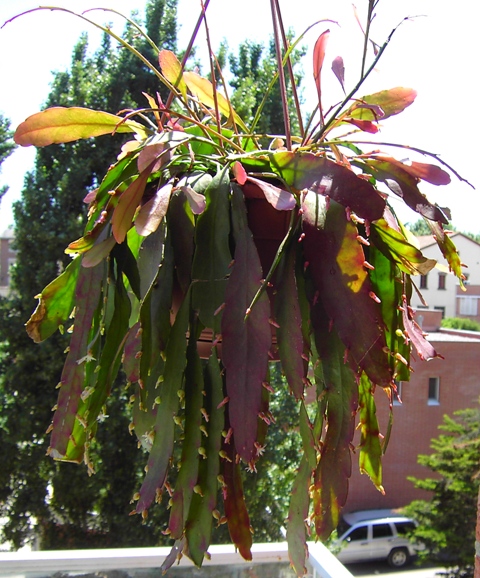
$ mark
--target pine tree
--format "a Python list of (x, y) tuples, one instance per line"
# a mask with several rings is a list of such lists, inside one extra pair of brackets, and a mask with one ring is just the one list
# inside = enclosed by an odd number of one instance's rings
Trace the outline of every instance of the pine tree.
[(431, 455), (420, 455), (418, 461), (434, 473), (435, 477), (423, 479), (411, 478), (417, 488), (432, 492), (432, 499), (414, 501), (408, 508), (408, 513), (418, 521), (419, 525), (414, 534), (416, 541), (425, 544), (426, 550), (419, 552), (422, 558), (451, 568), (447, 574), (448, 578), (473, 578), (473, 569), (475, 554), (475, 536), (477, 497), (480, 486), (480, 408), (456, 411), (454, 417), (444, 416), (444, 422), (440, 427), (445, 433), (432, 440), (431, 446), (434, 451)]
[[(25, 333), (24, 325), (35, 306), (33, 298), (70, 260), (63, 251), (71, 240), (82, 235), (86, 207), (83, 198), (97, 186), (107, 166), (114, 161), (120, 138), (105, 137), (100, 147), (98, 142), (84, 141), (68, 146), (59, 145), (38, 150), (34, 169), (26, 177), (21, 199), (14, 207), (17, 262), (12, 275), (12, 296), (0, 304), (0, 440), (2, 447), (0, 474), (0, 515), (8, 519), (3, 528), (3, 537), (18, 548), (35, 532), (43, 549), (59, 548), (151, 545), (158, 542), (162, 524), (143, 524), (139, 517), (129, 517), (129, 502), (138, 485), (140, 458), (134, 439), (128, 432), (128, 391), (123, 393), (112, 412), (121, 419), (107, 421), (102, 427), (101, 440), (95, 449), (97, 474), (88, 478), (87, 469), (71, 464), (57, 464), (45, 456), (49, 444), (45, 430), (51, 419), (51, 409), (57, 399), (54, 384), (59, 381), (67, 341), (59, 334), (41, 345), (34, 345)], [(142, 92), (153, 94), (163, 89), (153, 73), (124, 48), (115, 48), (106, 34), (99, 49), (89, 57), (87, 36), (82, 36), (74, 49), (70, 71), (56, 73), (45, 106), (87, 106), (115, 113), (124, 108), (147, 106)], [(146, 32), (159, 46), (176, 50), (176, 0), (149, 0), (146, 10)], [(132, 27), (127, 27), (123, 36), (156, 65), (154, 52)], [(125, 383), (117, 383), (115, 387), (124, 388)], [(116, 477), (109, 476), (113, 469)]]
[[(10, 129), (10, 122), (0, 114), (0, 167), (9, 155), (14, 151), (15, 145), (12, 139), (12, 133)], [(4, 187), (0, 187), (0, 201), (8, 189), (5, 185)]]
[[(42, 549), (149, 545), (167, 540), (161, 535), (168, 515), (165, 505), (152, 510), (153, 517), (142, 525), (138, 516), (129, 517), (129, 503), (142, 475), (142, 458), (133, 437), (128, 434), (129, 415), (127, 390), (106, 412), (121, 419), (107, 419), (99, 426), (98, 443), (93, 450), (97, 472), (89, 478), (86, 468), (73, 464), (57, 464), (45, 456), (48, 444), (45, 428), (50, 421), (56, 394), (53, 385), (59, 381), (67, 340), (58, 333), (40, 345), (33, 344), (22, 327), (35, 305), (32, 299), (69, 261), (63, 251), (72, 238), (81, 237), (84, 220), (84, 196), (98, 185), (106, 166), (114, 161), (121, 136), (38, 149), (34, 170), (27, 175), (21, 200), (15, 206), (17, 265), (13, 275), (13, 296), (0, 305), (0, 399), (2, 403), (0, 438), (4, 448), (0, 478), (0, 514), (8, 519), (2, 536), (19, 548), (35, 530)], [(70, 71), (56, 73), (45, 106), (86, 106), (110, 112), (147, 105), (144, 94), (167, 96), (155, 76), (127, 50), (114, 48), (106, 35), (99, 49), (89, 57), (87, 36), (83, 36), (74, 48)], [(257, 538), (262, 541), (281, 540), (284, 521), (287, 516), (289, 485), (274, 472), (290, 470), (290, 483), (296, 474), (292, 465), (300, 451), (299, 436), (289, 427), (296, 409), (294, 399), (286, 392), (284, 383), (272, 403), (282, 407), (283, 422), (270, 426), (265, 457), (256, 474), (245, 474), (245, 492)], [(248, 91), (255, 96), (240, 112), (248, 117), (263, 98), (276, 63), (272, 46), (265, 52), (264, 46), (246, 43), (241, 46), (237, 56), (230, 55), (232, 101), (239, 107)], [(146, 10), (146, 32), (156, 45), (176, 51), (176, 0), (150, 0)], [(271, 134), (284, 132), (278, 87), (274, 87), (265, 104), (267, 122), (261, 130)], [(124, 37), (156, 66), (156, 57), (150, 45), (137, 38), (134, 30), (127, 28)], [(225, 526), (215, 534), (215, 542), (229, 542)], [(220, 52), (219, 61), (226, 62), (227, 52), (225, 45)], [(277, 383), (282, 379), (277, 369), (273, 369)], [(120, 379), (115, 387), (124, 388), (125, 384)]]

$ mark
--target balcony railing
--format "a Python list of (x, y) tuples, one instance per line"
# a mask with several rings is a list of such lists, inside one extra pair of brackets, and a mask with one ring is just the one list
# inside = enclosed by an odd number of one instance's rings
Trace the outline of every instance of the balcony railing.
[[(124, 575), (132, 578), (162, 575), (158, 572), (153, 574), (145, 573), (146, 569), (159, 569), (170, 551), (168, 547), (150, 548), (58, 551), (7, 552), (0, 553), (0, 578), (31, 578), (40, 577), (45, 578), (55, 575), (67, 576), (82, 573), (117, 571), (126, 571)], [(209, 551), (211, 558), (205, 559), (202, 570), (195, 570), (191, 561), (185, 557), (167, 574), (178, 576), (217, 576), (237, 578), (256, 575), (252, 570), (259, 569), (260, 565), (268, 566), (270, 578), (294, 578), (294, 573), (288, 568), (289, 561), (286, 543), (255, 544), (252, 549), (253, 561), (249, 562), (244, 561), (231, 545), (210, 546)], [(353, 578), (351, 574), (322, 543), (309, 543), (308, 578)], [(179, 574), (180, 568), (185, 568), (184, 574)], [(258, 572), (259, 576), (265, 576), (265, 572)], [(189, 568), (195, 573), (190, 573)]]

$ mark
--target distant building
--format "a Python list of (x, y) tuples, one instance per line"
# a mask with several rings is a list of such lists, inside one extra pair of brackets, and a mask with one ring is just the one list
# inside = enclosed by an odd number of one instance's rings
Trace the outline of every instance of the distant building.
[(16, 260), (16, 252), (12, 249), (12, 245), (14, 238), (13, 229), (8, 229), (0, 236), (0, 296), (5, 296), (8, 294), (10, 285), (10, 269)]
[[(435, 359), (428, 361), (417, 360), (412, 362), (413, 370), (410, 381), (398, 384), (402, 403), (395, 402), (393, 406), (393, 424), (392, 433), (383, 462), (383, 484), (386, 492), (384, 496), (375, 488), (368, 477), (359, 473), (357, 456), (353, 454), (353, 470), (345, 512), (368, 509), (403, 507), (415, 499), (428, 499), (429, 493), (414, 488), (413, 483), (407, 480), (408, 475), (423, 478), (431, 476), (433, 472), (417, 463), (417, 454), (431, 454), (430, 441), (441, 433), (438, 429), (445, 414), (452, 415), (454, 411), (478, 406), (480, 393), (480, 332), (455, 330), (440, 328), (441, 311), (417, 311), (417, 321), (422, 317), (422, 329), (428, 333), (428, 339), (445, 359)], [(385, 393), (380, 387), (376, 391), (377, 414), (381, 433), (386, 433), (389, 417), (389, 404)]]
[(447, 262), (441, 253), (432, 234), (418, 237), (419, 245), (425, 257), (437, 260), (438, 265), (426, 275), (413, 278), (428, 306), (425, 306), (415, 291), (412, 296), (412, 306), (418, 309), (428, 308), (442, 311), (443, 317), (466, 317), (473, 320), (480, 321), (480, 244), (462, 233), (454, 232), (449, 236), (457, 247), (461, 261), (469, 267), (463, 269), (466, 279), (465, 283), (467, 291), (461, 290), (458, 279), (449, 271)]

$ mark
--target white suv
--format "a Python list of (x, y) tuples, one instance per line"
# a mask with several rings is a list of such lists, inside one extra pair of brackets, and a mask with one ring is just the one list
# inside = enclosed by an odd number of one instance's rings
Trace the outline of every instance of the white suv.
[[(409, 563), (411, 559), (422, 547), (414, 544), (408, 539), (408, 535), (415, 527), (415, 522), (408, 518), (395, 515), (389, 511), (360, 512), (345, 515), (343, 524), (338, 528), (339, 537), (335, 545), (341, 549), (335, 556), (343, 563), (351, 563), (375, 560), (386, 559), (391, 566), (399, 568)], [(388, 514), (383, 517), (375, 518), (376, 513)], [(364, 517), (369, 515), (371, 520)]]

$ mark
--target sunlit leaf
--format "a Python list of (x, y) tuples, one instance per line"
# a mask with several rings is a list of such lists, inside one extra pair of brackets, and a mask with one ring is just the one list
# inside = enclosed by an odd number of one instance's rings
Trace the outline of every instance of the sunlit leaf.
[(171, 149), (166, 143), (154, 143), (143, 148), (137, 159), (137, 164), (139, 172), (141, 172), (154, 162), (152, 166), (151, 172), (155, 172), (159, 171), (161, 167), (168, 163), (171, 159), (172, 154)]
[[(214, 98), (214, 88), (212, 83), (207, 79), (194, 72), (187, 71), (182, 75), (189, 90), (202, 104), (211, 109), (215, 109), (215, 103), (217, 104), (219, 112), (226, 118), (230, 119), (232, 110), (228, 100), (222, 93), (217, 90)], [(234, 111), (233, 114), (234, 121), (245, 130), (247, 130), (244, 124), (238, 115)]]
[(232, 166), (232, 170), (233, 174), (237, 181), (239, 185), (244, 185), (247, 179), (247, 174), (240, 162), (236, 161)]
[(75, 290), (80, 267), (81, 259), (78, 257), (69, 264), (63, 273), (48, 285), (43, 290), (37, 297), (39, 300), (37, 307), (28, 321), (26, 325), (26, 330), (29, 336), (37, 343), (42, 341), (54, 333), (58, 328), (66, 323), (71, 313), (75, 303)]
[(406, 205), (423, 216), (430, 220), (447, 224), (448, 220), (441, 208), (429, 202), (425, 195), (422, 194), (418, 188), (417, 183), (418, 179), (411, 175), (405, 168), (387, 161), (367, 159), (364, 165), (367, 170), (369, 169), (377, 180), (385, 182), (389, 189), (398, 196), (403, 199)]
[(343, 58), (341, 56), (337, 56), (332, 63), (332, 69), (341, 86), (343, 91), (345, 92), (344, 82), (345, 74), (345, 70)]
[(249, 176), (247, 176), (246, 180), (251, 183), (255, 184), (262, 192), (269, 203), (277, 210), (281, 210), (288, 211), (293, 209), (296, 205), (296, 199), (291, 193), (272, 184)]
[(149, 166), (135, 179), (121, 195), (113, 213), (111, 222), (113, 235), (118, 243), (123, 243), (128, 231), (132, 225), (132, 221), (138, 206), (142, 198), (149, 177), (151, 173)]
[(344, 355), (355, 370), (364, 370), (374, 383), (384, 386), (389, 386), (392, 378), (387, 356), (384, 350), (386, 345), (381, 325), (381, 312), (379, 304), (375, 301), (372, 287), (364, 265), (365, 257), (361, 244), (357, 241), (358, 231), (355, 225), (347, 220), (343, 207), (331, 201), (327, 212), (323, 197), (315, 197), (311, 192), (306, 198), (303, 207), (303, 229), (305, 236), (303, 242), (306, 259), (309, 263), (308, 270), (327, 313), (345, 346)]
[(373, 483), (380, 492), (384, 493), (382, 482), (382, 450), (380, 442), (380, 435), (378, 423), (376, 416), (376, 410), (374, 394), (374, 389), (364, 373), (359, 381), (359, 398), (358, 402), (359, 412), (360, 437), (359, 452), (359, 462), (360, 472), (369, 476)]
[(168, 50), (161, 50), (158, 57), (160, 66), (162, 73), (169, 82), (179, 90), (186, 100), (187, 87), (183, 77), (182, 65), (174, 53)]
[(14, 137), (15, 142), (22, 146), (34, 145), (40, 147), (52, 144), (65, 143), (81, 139), (99, 136), (105, 134), (132, 132), (136, 132), (142, 136), (146, 137), (146, 131), (143, 125), (106, 112), (77, 107), (66, 108), (62, 107), (53, 107), (29, 117), (17, 127)]
[(442, 358), (441, 355), (437, 353), (434, 347), (426, 338), (427, 337), (413, 317), (407, 306), (406, 300), (404, 300), (402, 311), (402, 315), (405, 332), (415, 349), (420, 359), (428, 361), (437, 357)]
[(370, 183), (360, 178), (352, 171), (341, 165), (322, 157), (317, 156), (311, 153), (294, 153), (287, 151), (280, 151), (270, 155), (271, 168), (290, 186), (299, 190), (310, 188), (317, 193), (328, 197), (350, 209), (362, 218), (372, 221), (382, 217), (385, 207), (385, 201)]
[(451, 181), (450, 175), (446, 171), (435, 165), (413, 161), (407, 164), (392, 157), (388, 157), (381, 155), (376, 155), (375, 158), (379, 160), (384, 161), (399, 167), (412, 176), (438, 186), (439, 185), (448, 185)]
[(385, 219), (380, 219), (371, 225), (371, 238), (374, 243), (375, 247), (384, 253), (386, 257), (395, 262), (400, 269), (406, 273), (413, 275), (421, 274), (425, 275), (437, 265), (435, 260), (426, 258), (419, 249), (407, 241), (403, 234), (389, 226)]
[(198, 215), (204, 212), (206, 205), (206, 201), (205, 196), (196, 192), (192, 187), (188, 186), (182, 186), (181, 188), (190, 206), (192, 213)]
[(321, 73), (325, 57), (325, 53), (328, 40), (329, 39), (330, 31), (326, 29), (319, 37), (316, 42), (314, 47), (313, 58), (313, 74), (317, 91), (319, 105), (321, 109)]
[(104, 259), (108, 256), (115, 245), (116, 241), (113, 236), (108, 238), (96, 244), (84, 254), (82, 262), (82, 267), (93, 267), (100, 263)]
[(345, 122), (352, 124), (363, 131), (369, 133), (373, 134), (377, 133), (379, 129), (377, 125), (373, 122), (368, 120), (359, 119), (345, 118)]
[[(387, 346), (391, 354), (389, 358), (393, 374), (397, 380), (409, 380), (410, 345), (403, 333), (404, 329), (401, 310), (403, 295), (409, 293), (404, 284), (405, 276), (401, 274), (396, 260), (388, 251), (384, 254), (377, 248), (381, 243), (376, 240), (374, 245), (370, 245), (368, 259), (373, 268), (369, 274), (375, 293), (381, 301), (380, 305)], [(372, 231), (370, 238), (374, 239)]]
[[(380, 107), (383, 113), (381, 118), (385, 119), (389, 117), (400, 113), (414, 102), (417, 95), (416, 91), (410, 88), (397, 87), (392, 89), (381, 91), (370, 95), (364, 96), (358, 99), (359, 103), (363, 103)], [(356, 102), (346, 111), (346, 115), (354, 118), (375, 121), (379, 120), (374, 108), (358, 106)]]
[(458, 250), (452, 240), (439, 223), (428, 223), (435, 237), (435, 239), (441, 251), (448, 263), (450, 268), (459, 280), (461, 289), (464, 291), (466, 290), (464, 283), (465, 277), (462, 271), (462, 264)]
[(160, 223), (166, 214), (170, 200), (171, 192), (173, 188), (173, 183), (169, 182), (157, 190), (153, 197), (142, 206), (137, 215), (134, 223), (136, 232), (142, 236), (146, 236), (156, 231)]

